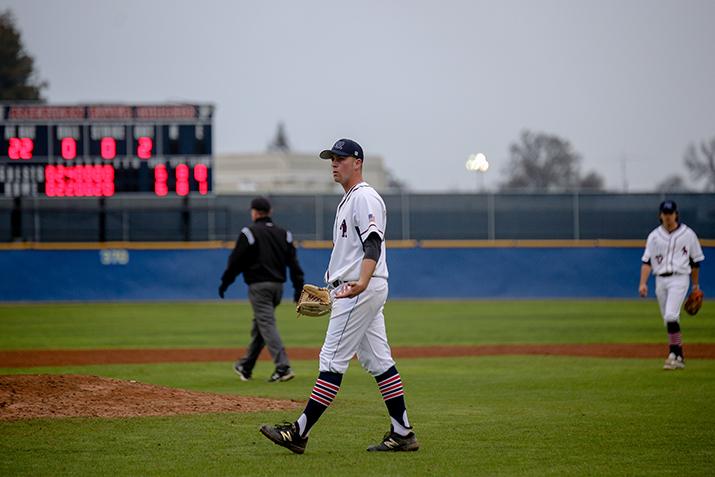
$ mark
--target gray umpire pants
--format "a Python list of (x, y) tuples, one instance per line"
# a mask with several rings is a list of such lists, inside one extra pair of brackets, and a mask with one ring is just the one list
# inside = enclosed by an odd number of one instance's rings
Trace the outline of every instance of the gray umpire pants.
[(251, 372), (264, 346), (267, 346), (275, 364), (276, 369), (282, 371), (290, 367), (290, 363), (277, 328), (274, 309), (280, 304), (283, 291), (283, 284), (275, 282), (260, 282), (249, 285), (249, 297), (254, 313), (253, 324), (251, 332), (251, 341), (247, 349), (246, 354), (239, 362), (247, 372)]

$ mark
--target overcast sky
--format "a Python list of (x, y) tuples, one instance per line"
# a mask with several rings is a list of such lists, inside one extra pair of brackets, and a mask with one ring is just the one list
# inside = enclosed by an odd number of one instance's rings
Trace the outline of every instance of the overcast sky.
[(214, 153), (262, 152), (283, 120), (293, 150), (316, 153), (341, 136), (359, 141), (367, 153), (384, 156), (387, 167), (416, 191), (474, 190), (481, 180), (464, 168), (468, 154), (484, 152), (492, 166), (482, 179), (490, 189), (501, 183), (509, 146), (524, 128), (565, 137), (582, 154), (584, 171), (594, 170), (603, 175), (610, 190), (648, 191), (670, 174), (686, 175), (682, 156), (688, 144), (715, 137), (715, 0), (474, 1), (300, 1), (0, 0), (0, 9), (12, 9), (29, 53), (34, 56), (41, 77), (51, 84), (45, 94), (51, 103), (200, 101), (216, 104)]

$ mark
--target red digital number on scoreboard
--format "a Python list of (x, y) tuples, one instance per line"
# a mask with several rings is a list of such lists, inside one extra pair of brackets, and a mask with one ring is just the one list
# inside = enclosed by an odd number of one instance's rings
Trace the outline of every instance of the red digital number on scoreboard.
[(76, 158), (77, 152), (77, 146), (75, 138), (66, 137), (61, 140), (61, 154), (62, 158), (66, 160), (70, 160)]
[(206, 165), (202, 164), (197, 164), (194, 169), (194, 179), (198, 182), (199, 188), (199, 193), (202, 195), (206, 195), (208, 192), (208, 170)]
[(137, 141), (137, 156), (141, 159), (150, 159), (152, 154), (153, 142), (152, 138), (148, 137), (139, 137)]
[(103, 137), (100, 142), (100, 154), (102, 158), (108, 160), (113, 159), (116, 155), (116, 140), (111, 137)]
[(11, 160), (27, 160), (32, 158), (33, 156), (34, 143), (32, 139), (23, 137), (23, 138), (13, 137), (9, 139), (8, 155)]
[(154, 172), (154, 191), (157, 196), (166, 196), (168, 193), (168, 188), (167, 183), (168, 177), (168, 173), (164, 165), (160, 164), (155, 167)]
[[(178, 196), (187, 196), (190, 192), (190, 169), (188, 165), (184, 164), (179, 164), (175, 170), (175, 191)], [(154, 169), (154, 191), (157, 196), (167, 196), (169, 191), (168, 186), (169, 173), (165, 165), (159, 164)], [(198, 184), (198, 190), (201, 195), (208, 195), (208, 169), (206, 165), (199, 164), (194, 167), (193, 176)]]
[(186, 196), (189, 192), (189, 170), (188, 166), (184, 164), (181, 164), (176, 167), (175, 173), (176, 175), (176, 191), (177, 195), (182, 196)]

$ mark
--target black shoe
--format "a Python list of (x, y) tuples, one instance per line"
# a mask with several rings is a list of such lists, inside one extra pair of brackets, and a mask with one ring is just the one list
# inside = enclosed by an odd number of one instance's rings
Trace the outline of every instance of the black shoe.
[(260, 432), (265, 436), (276, 444), (285, 447), (298, 455), (304, 453), (308, 438), (301, 438), (294, 423), (283, 422), (285, 423), (273, 426), (265, 424), (260, 427)]
[(291, 369), (292, 368), (287, 368), (283, 370), (276, 369), (267, 382), (279, 382), (277, 381), (284, 382), (292, 379), (296, 376)]
[(417, 451), (419, 448), (419, 444), (416, 439), (414, 432), (410, 432), (407, 436), (402, 436), (391, 430), (390, 432), (386, 433), (381, 443), (371, 446), (366, 449), (369, 451), (384, 451), (388, 452), (407, 451)]
[(234, 366), (234, 370), (239, 376), (242, 382), (243, 381), (248, 381), (252, 378), (252, 374), (251, 372), (246, 370), (243, 366), (236, 362)]

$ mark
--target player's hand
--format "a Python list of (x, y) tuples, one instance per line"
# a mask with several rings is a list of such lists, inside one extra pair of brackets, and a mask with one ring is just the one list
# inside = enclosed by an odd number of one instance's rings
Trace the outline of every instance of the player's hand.
[(363, 283), (359, 282), (347, 282), (336, 292), (335, 297), (338, 298), (351, 298), (356, 296), (363, 292), (367, 287), (367, 283)]
[(639, 287), (639, 295), (642, 297), (646, 297), (648, 293), (648, 288), (646, 284), (641, 284)]
[(227, 287), (223, 284), (221, 284), (218, 289), (219, 298), (224, 299), (224, 295), (227, 289)]

